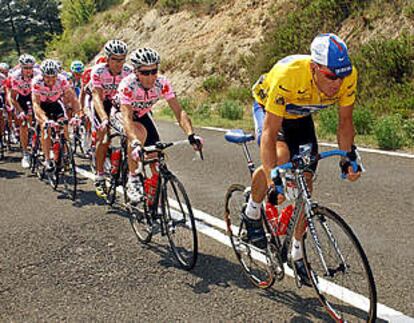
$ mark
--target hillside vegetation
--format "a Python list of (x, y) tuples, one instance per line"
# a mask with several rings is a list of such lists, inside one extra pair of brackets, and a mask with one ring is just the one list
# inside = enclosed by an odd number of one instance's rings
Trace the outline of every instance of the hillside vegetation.
[[(281, 0), (277, 1), (257, 0), (145, 0), (114, 1), (101, 12), (93, 9), (86, 19), (68, 19), (77, 13), (68, 13), (64, 5), (62, 13), (64, 32), (49, 43), (47, 54), (61, 57), (67, 63), (76, 58), (91, 60), (99, 51), (106, 40), (113, 37), (124, 39), (132, 49), (143, 46), (155, 47), (162, 54), (162, 70), (170, 78), (186, 109), (198, 124), (253, 127), (250, 116), (250, 88), (260, 74), (268, 70), (278, 60), (287, 55), (298, 53), (308, 53), (311, 40), (318, 32), (335, 32), (347, 41), (353, 62), (359, 71), (359, 91), (355, 119), (355, 123), (358, 134), (357, 141), (388, 149), (409, 148), (414, 146), (414, 2), (410, 0)], [(317, 116), (319, 135), (333, 140), (337, 121), (336, 110), (330, 109)], [(170, 117), (169, 110), (161, 110), (160, 116)], [(67, 21), (72, 21), (69, 28)]]

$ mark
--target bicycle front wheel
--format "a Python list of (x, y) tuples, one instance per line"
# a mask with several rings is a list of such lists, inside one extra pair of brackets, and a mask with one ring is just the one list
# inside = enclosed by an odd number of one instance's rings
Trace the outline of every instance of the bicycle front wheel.
[(77, 178), (76, 165), (73, 151), (71, 148), (71, 146), (65, 143), (63, 151), (63, 156), (64, 156), (62, 161), (63, 165), (62, 174), (62, 179), (65, 191), (69, 195), (72, 200), (76, 200), (77, 188)]
[(225, 214), (224, 216), (227, 228), (227, 233), (230, 238), (231, 244), (238, 260), (242, 266), (243, 271), (253, 284), (257, 287), (264, 289), (270, 288), (275, 283), (275, 276), (270, 264), (270, 258), (267, 256), (266, 251), (259, 249), (248, 242), (247, 237), (247, 233), (245, 221), (243, 219), (242, 214), (246, 206), (250, 193), (245, 186), (238, 184), (233, 184), (228, 189), (225, 198)]
[(168, 239), (174, 255), (178, 262), (184, 269), (189, 270), (195, 266), (198, 254), (198, 242), (194, 216), (188, 196), (183, 185), (175, 176), (171, 175), (164, 183), (163, 190), (162, 199), (163, 218)]
[(340, 216), (330, 209), (319, 206), (314, 209), (313, 223), (317, 237), (316, 242), (310, 229), (303, 240), (305, 264), (312, 281), (313, 286), (322, 304), (334, 320), (338, 322), (375, 322), (377, 297), (374, 279), (367, 257), (360, 243), (351, 228)]

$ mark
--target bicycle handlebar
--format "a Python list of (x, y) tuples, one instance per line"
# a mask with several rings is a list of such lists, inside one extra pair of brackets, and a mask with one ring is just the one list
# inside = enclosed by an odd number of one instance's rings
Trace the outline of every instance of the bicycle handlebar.
[[(303, 169), (315, 163), (320, 160), (334, 156), (344, 157), (348, 159), (352, 167), (354, 172), (358, 171), (360, 166), (363, 173), (365, 170), (363, 167), (360, 156), (354, 144), (351, 151), (349, 152), (337, 149), (319, 153), (316, 155), (311, 156), (299, 155), (295, 155), (292, 159), (292, 161), (278, 166), (271, 170), (271, 177), (274, 181), (278, 176), (280, 170)], [(341, 178), (344, 179), (346, 178), (346, 174), (341, 174)]]
[[(189, 144), (189, 142), (186, 138), (185, 140), (181, 140), (173, 142), (158, 142), (153, 145), (149, 146), (146, 146), (142, 147), (142, 148), (145, 153), (160, 152), (170, 147), (177, 145)], [(200, 150), (198, 150), (198, 151), (200, 155), (200, 159), (202, 160), (204, 159), (203, 156), (201, 148)]]

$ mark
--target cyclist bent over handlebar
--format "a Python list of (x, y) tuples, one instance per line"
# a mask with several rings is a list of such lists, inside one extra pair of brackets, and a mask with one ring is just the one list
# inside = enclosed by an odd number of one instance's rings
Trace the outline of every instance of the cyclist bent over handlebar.
[[(255, 171), (252, 181), (252, 193), (247, 206), (245, 215), (249, 240), (258, 247), (263, 248), (267, 245), (262, 225), (260, 221), (260, 206), (267, 193), (270, 202), (281, 203), (284, 199), (282, 187), (278, 184), (274, 186), (270, 176), (270, 171), (275, 167), (289, 161), (294, 155), (298, 154), (300, 145), (312, 144), (312, 154), (316, 156), (318, 149), (314, 126), (311, 113), (330, 107), (335, 104), (339, 105), (339, 122), (337, 134), (339, 148), (350, 152), (354, 138), (354, 131), (352, 113), (354, 104), (357, 79), (357, 71), (352, 65), (348, 56), (346, 44), (334, 34), (321, 34), (314, 39), (311, 45), (311, 55), (294, 55), (286, 57), (275, 64), (267, 74), (261, 76), (253, 87), (253, 95), (255, 100), (253, 108), (259, 118), (255, 120), (257, 133), (261, 133), (260, 152), (262, 166)], [(304, 266), (301, 241), (306, 229), (305, 219), (302, 214), (294, 234), (291, 255), (303, 284), (311, 285)], [(351, 182), (359, 178), (360, 172), (353, 172), (348, 160), (344, 159), (340, 163), (341, 170)], [(312, 190), (312, 171), (316, 170), (316, 163), (313, 169), (306, 175), (308, 186)], [(264, 122), (260, 117), (264, 115)], [(262, 133), (260, 128), (263, 124)]]
[[(80, 113), (79, 103), (73, 90), (65, 77), (59, 73), (59, 65), (53, 60), (47, 59), (41, 63), (41, 74), (33, 79), (32, 84), (32, 91), (33, 103), (36, 119), (41, 127), (42, 131), (41, 142), (45, 160), (45, 166), (47, 171), (52, 171), (54, 167), (53, 162), (50, 158), (50, 148), (51, 144), (50, 137), (50, 131), (48, 136), (43, 136), (48, 120), (58, 121), (60, 119), (66, 117), (64, 106), (70, 105), (74, 113)], [(68, 140), (68, 125), (64, 124), (64, 131), (66, 139)]]
[[(159, 135), (152, 118), (150, 112), (156, 102), (162, 97), (166, 100), (168, 104), (173, 111), (180, 126), (188, 137), (190, 144), (192, 144), (195, 150), (199, 150), (203, 147), (200, 139), (194, 135), (194, 131), (190, 119), (186, 113), (181, 107), (173, 91), (169, 80), (163, 76), (158, 74), (160, 59), (159, 53), (150, 48), (141, 48), (131, 53), (131, 61), (134, 68), (134, 73), (122, 80), (118, 90), (120, 98), (122, 118), (124, 125), (124, 129), (128, 138), (128, 159), (129, 173), (127, 193), (129, 198), (132, 202), (137, 202), (142, 194), (141, 181), (138, 180), (136, 172), (139, 159), (141, 146), (153, 145), (160, 140)], [(151, 172), (156, 173), (155, 168)]]

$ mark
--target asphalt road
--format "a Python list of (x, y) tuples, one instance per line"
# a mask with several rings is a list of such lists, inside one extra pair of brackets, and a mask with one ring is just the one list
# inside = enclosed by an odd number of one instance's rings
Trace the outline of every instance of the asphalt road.
[[(297, 289), (292, 279), (286, 279), (268, 291), (256, 290), (243, 276), (231, 249), (199, 233), (200, 255), (196, 266), (192, 272), (182, 271), (171, 256), (166, 239), (157, 236), (148, 247), (138, 244), (124, 212), (119, 209), (112, 209), (96, 198), (91, 181), (82, 179), (78, 201), (72, 202), (35, 177), (29, 176), (20, 166), (17, 152), (0, 164), (0, 309), (0, 321), (230, 321), (271, 321), (307, 322), (330, 321), (311, 289)], [(355, 184), (339, 180), (337, 161), (327, 160), (320, 163), (318, 180), (315, 184), (315, 195), (320, 203), (333, 208), (344, 216), (358, 234), (370, 261), (376, 279), (379, 302), (414, 318), (413, 274), (414, 270), (414, 160), (366, 153), (362, 156), (368, 172)], [(198, 130), (205, 139), (205, 161), (199, 161), (190, 147), (180, 146), (170, 149), (168, 163), (185, 185), (194, 207), (222, 219), (225, 190), (232, 183), (249, 184), (249, 176), (240, 146), (226, 143), (221, 132)], [(184, 139), (183, 135), (177, 126), (160, 121), (161, 137), (169, 140)], [(253, 143), (250, 147), (257, 162), (258, 151)]]

